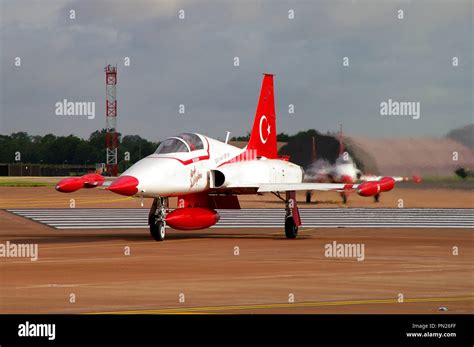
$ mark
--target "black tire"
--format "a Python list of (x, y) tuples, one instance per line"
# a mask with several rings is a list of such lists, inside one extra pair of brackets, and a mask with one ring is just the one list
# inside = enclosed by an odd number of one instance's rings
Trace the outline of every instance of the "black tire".
[(294, 239), (297, 237), (298, 229), (298, 228), (295, 223), (293, 217), (289, 217), (285, 219), (285, 232), (286, 238), (290, 239)]
[(306, 195), (306, 203), (311, 203), (311, 192), (307, 192)]
[(150, 233), (155, 240), (158, 241), (162, 241), (164, 240), (166, 235), (165, 228), (165, 223), (164, 223), (161, 221), (156, 221), (158, 222), (151, 223), (150, 226)]
[(375, 196), (374, 194), (374, 202), (378, 203), (380, 200), (380, 194), (376, 194)]

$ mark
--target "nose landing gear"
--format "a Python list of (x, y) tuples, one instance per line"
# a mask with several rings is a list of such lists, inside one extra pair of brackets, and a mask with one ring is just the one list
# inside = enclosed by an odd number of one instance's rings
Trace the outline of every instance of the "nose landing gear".
[(156, 241), (162, 241), (165, 239), (166, 231), (166, 217), (168, 206), (168, 198), (155, 198), (149, 213), (148, 223), (150, 227), (150, 233)]

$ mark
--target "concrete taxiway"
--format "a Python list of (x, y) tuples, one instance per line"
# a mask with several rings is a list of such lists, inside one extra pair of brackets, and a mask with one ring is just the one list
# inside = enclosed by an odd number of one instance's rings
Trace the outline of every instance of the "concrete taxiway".
[[(306, 208), (301, 210), (300, 215), (304, 227), (311, 227), (356, 228), (360, 227), (371, 228), (401, 228), (405, 227), (414, 228), (472, 228), (474, 224), (474, 209), (388, 209), (358, 208), (344, 209), (322, 208)], [(148, 209), (142, 208), (130, 208), (86, 209), (70, 208), (68, 209), (8, 209), (7, 211), (58, 229), (130, 229), (139, 228), (148, 229)], [(284, 209), (268, 208), (252, 208), (236, 210), (228, 209), (217, 210), (220, 216), (219, 222), (210, 228), (278, 228), (282, 226), (285, 214)]]
[[(448, 307), (448, 313), (473, 313), (473, 256), (472, 229), (378, 229), (358, 228), (348, 229), (302, 228), (297, 240), (285, 240), (281, 228), (211, 229), (198, 232), (168, 232), (167, 241), (159, 243), (152, 241), (145, 229), (60, 230), (49, 227), (0, 210), (1, 227), (0, 242), (38, 243), (38, 261), (22, 258), (1, 258), (0, 312), (5, 313), (95, 313), (100, 312), (137, 313), (238, 313), (436, 313), (440, 307)], [(353, 258), (325, 257), (325, 246), (334, 242), (364, 244), (365, 256), (363, 262)], [(458, 247), (457, 255), (453, 254), (453, 247)], [(400, 293), (404, 300), (399, 303)]]
[[(473, 228), (431, 227), (375, 227), (357, 226), (349, 228), (303, 227), (295, 241), (285, 239), (280, 217), (272, 215), (266, 228), (255, 225), (246, 227), (215, 228), (192, 232), (168, 231), (166, 242), (154, 242), (142, 225), (124, 229), (111, 226), (101, 229), (58, 229), (4, 210), (0, 210), (0, 243), (38, 244), (38, 261), (16, 257), (0, 258), (0, 313), (144, 313), (148, 314), (235, 313), (473, 313)], [(37, 188), (0, 188), (0, 206), (5, 209), (32, 210), (41, 220), (55, 207), (65, 208), (73, 198), (77, 208), (71, 217), (74, 223), (83, 223), (88, 218), (80, 215), (81, 207), (95, 207), (91, 215), (96, 216), (104, 205), (124, 208), (132, 207), (132, 212), (117, 210), (125, 219), (136, 213), (138, 218), (146, 214), (147, 201), (142, 211), (139, 201), (97, 191), (67, 195), (56, 193), (49, 187)], [(415, 204), (415, 190), (383, 195), (382, 208), (392, 207), (402, 195), (408, 208), (421, 207), (469, 208), (462, 214), (471, 216), (472, 201), (462, 190), (439, 198), (438, 205), (431, 201), (436, 192), (427, 192), (426, 204)], [(324, 251), (332, 243), (364, 245), (364, 258), (330, 256)], [(281, 206), (267, 197), (243, 197), (243, 207), (274, 208)], [(333, 209), (339, 205), (336, 195), (320, 196), (323, 204), (301, 204), (303, 208), (325, 207), (352, 215), (353, 209)], [(383, 209), (373, 208), (373, 202), (354, 197), (348, 206), (370, 208), (372, 216), (383, 215)], [(430, 212), (432, 220), (449, 210)], [(64, 216), (64, 223), (69, 223), (69, 219)]]

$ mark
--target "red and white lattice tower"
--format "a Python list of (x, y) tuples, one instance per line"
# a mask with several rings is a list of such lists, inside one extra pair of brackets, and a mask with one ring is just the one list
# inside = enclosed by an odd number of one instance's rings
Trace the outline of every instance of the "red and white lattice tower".
[(117, 176), (118, 172), (118, 162), (117, 158), (118, 154), (118, 133), (116, 132), (117, 116), (117, 101), (116, 97), (117, 73), (117, 67), (115, 66), (107, 65), (105, 69), (106, 75), (106, 148), (106, 165), (107, 171), (113, 176)]

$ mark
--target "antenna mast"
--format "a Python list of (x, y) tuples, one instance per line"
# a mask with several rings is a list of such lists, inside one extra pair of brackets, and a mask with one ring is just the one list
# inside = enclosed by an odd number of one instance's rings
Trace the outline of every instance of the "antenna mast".
[(118, 133), (116, 132), (117, 114), (116, 86), (117, 84), (117, 67), (109, 65), (105, 67), (106, 79), (106, 165), (107, 171), (113, 176), (118, 176), (118, 162), (117, 158), (118, 152)]

